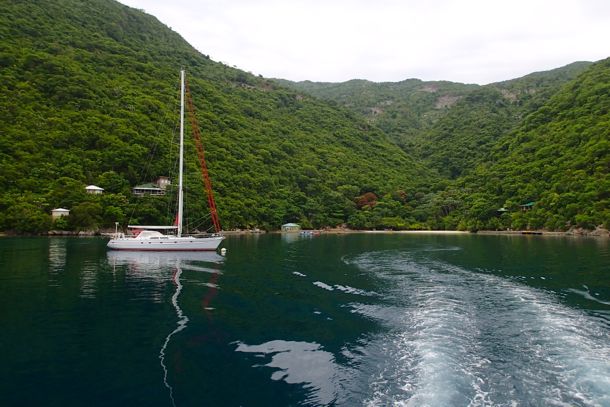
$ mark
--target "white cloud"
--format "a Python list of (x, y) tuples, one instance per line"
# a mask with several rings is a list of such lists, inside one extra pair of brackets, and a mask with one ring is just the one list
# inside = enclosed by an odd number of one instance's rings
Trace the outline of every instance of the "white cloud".
[(277, 77), (294, 80), (341, 81), (358, 78), (380, 81), (398, 81), (412, 77), (428, 80), (448, 80), (473, 83), (486, 83), (510, 79), (535, 71), (551, 69), (579, 60), (598, 60), (610, 56), (610, 3), (604, 0), (514, 0), (501, 2), (492, 0), (375, 0), (190, 0), (120, 0), (125, 4), (145, 10), (175, 30), (200, 51), (214, 59), (266, 77)]

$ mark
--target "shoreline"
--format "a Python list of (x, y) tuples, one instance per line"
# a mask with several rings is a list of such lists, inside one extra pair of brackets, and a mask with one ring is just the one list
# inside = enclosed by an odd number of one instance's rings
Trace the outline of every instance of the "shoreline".
[[(353, 234), (357, 233), (376, 234), (409, 234), (432, 235), (464, 235), (468, 234), (477, 235), (529, 236), (576, 237), (585, 237), (610, 238), (610, 231), (602, 228), (598, 228), (594, 230), (576, 229), (563, 232), (559, 231), (531, 230), (480, 230), (476, 232), (450, 230), (359, 230), (344, 228), (311, 229), (303, 229), (299, 231), (289, 232), (283, 232), (279, 230), (269, 232), (257, 229), (251, 230), (235, 230), (223, 231), (222, 233), (227, 236), (250, 235), (255, 235), (271, 233), (274, 234), (298, 234), (301, 232), (311, 232), (315, 234)], [(0, 232), (0, 237), (16, 237), (35, 236), (58, 237), (94, 237), (92, 236), (111, 237), (115, 232), (99, 231), (64, 231), (52, 230), (45, 234), (35, 235), (27, 235), (13, 234), (5, 232)]]
[(530, 231), (527, 230), (523, 231), (479, 231), (475, 234), (488, 235), (495, 235), (518, 236), (537, 235), (541, 236), (564, 237), (587, 237), (606, 238), (610, 238), (610, 231), (599, 228), (601, 229), (592, 230), (576, 229), (563, 232), (557, 231), (546, 231), (542, 230)]
[(315, 232), (333, 234), (361, 233), (378, 234), (412, 234), (445, 235), (463, 235), (468, 234), (475, 235), (502, 236), (536, 236), (569, 237), (583, 237), (610, 238), (610, 231), (599, 228), (595, 230), (576, 229), (563, 232), (559, 231), (529, 230), (516, 230), (504, 231), (500, 230), (496, 231), (490, 230), (480, 230), (476, 232), (449, 230), (403, 230), (399, 231), (387, 230), (362, 230), (340, 229), (327, 229), (317, 230)]
[[(559, 231), (531, 230), (480, 230), (476, 232), (453, 230), (359, 230), (343, 228), (328, 228), (330, 229), (301, 230), (308, 232), (313, 232), (317, 234), (353, 234), (357, 233), (376, 234), (410, 234), (433, 235), (470, 235), (525, 236), (581, 237), (610, 238), (610, 231), (600, 228), (593, 230), (576, 229), (563, 232)], [(301, 231), (289, 232), (274, 231), (270, 232), (260, 232), (262, 233), (297, 234)], [(244, 231), (234, 232), (232, 234), (255, 234), (252, 232)]]
[(357, 233), (380, 234), (433, 234), (442, 235), (465, 234), (471, 234), (467, 231), (441, 230), (396, 230), (398, 231), (390, 230), (353, 230), (349, 229), (345, 230), (341, 229), (331, 229), (329, 230), (320, 230), (321, 233), (337, 234), (346, 233)]

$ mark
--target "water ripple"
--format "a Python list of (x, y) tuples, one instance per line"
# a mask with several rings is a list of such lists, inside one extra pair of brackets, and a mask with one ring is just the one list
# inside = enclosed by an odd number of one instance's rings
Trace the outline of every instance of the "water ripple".
[(390, 251), (366, 254), (345, 261), (392, 283), (387, 298), (391, 299), (392, 306), (352, 304), (352, 311), (382, 321), (388, 328), (388, 332), (372, 339), (366, 346), (370, 359), (361, 361), (367, 374), (369, 390), (365, 405), (508, 405), (526, 402), (530, 405), (580, 405), (587, 406), (610, 405), (610, 347), (607, 327), (585, 313), (565, 306), (553, 294), (492, 275), (477, 273), (445, 263), (427, 259), (412, 253)]

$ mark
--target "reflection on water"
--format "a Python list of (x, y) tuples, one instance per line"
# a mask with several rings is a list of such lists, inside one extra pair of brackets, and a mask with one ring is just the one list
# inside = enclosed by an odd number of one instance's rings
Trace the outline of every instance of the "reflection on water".
[(135, 293), (143, 300), (151, 300), (158, 303), (162, 303), (166, 300), (164, 290), (169, 278), (170, 273), (177, 265), (184, 271), (202, 272), (214, 275), (220, 274), (219, 265), (224, 261), (224, 257), (214, 252), (165, 252), (107, 251), (107, 258), (108, 262), (116, 273), (117, 267), (127, 267), (127, 280), (134, 284), (139, 284), (143, 281), (154, 283), (155, 287), (145, 291), (140, 290)]
[(99, 269), (97, 262), (88, 261), (83, 264), (81, 269), (80, 288), (80, 297), (83, 298), (93, 299), (96, 296), (97, 276)]
[(167, 335), (159, 352), (159, 359), (163, 374), (163, 382), (168, 391), (172, 405), (176, 406), (173, 387), (169, 380), (170, 370), (166, 364), (167, 352), (172, 338), (177, 334), (187, 328), (189, 318), (182, 309), (179, 302), (180, 295), (184, 287), (180, 278), (184, 271), (212, 274), (209, 282), (202, 284), (209, 287), (202, 301), (205, 311), (214, 310), (209, 305), (218, 288), (218, 276), (222, 274), (218, 268), (225, 258), (214, 252), (149, 252), (127, 251), (109, 251), (107, 255), (108, 261), (116, 271), (116, 266), (126, 266), (141, 278), (151, 279), (165, 284), (171, 271), (171, 282), (176, 286), (170, 301), (176, 313), (177, 319), (175, 329)]
[(599, 294), (600, 293), (593, 293), (593, 296), (591, 293), (588, 287), (584, 285), (582, 290), (571, 288), (566, 291), (568, 291), (579, 295), (588, 300), (594, 301), (601, 304), (610, 305), (610, 301), (604, 301), (598, 298)]
[(161, 252), (139, 251), (107, 251), (107, 257), (108, 261), (112, 266), (123, 265), (137, 267), (143, 270), (156, 270), (161, 269), (166, 270), (167, 267), (173, 267), (179, 262), (185, 266), (194, 265), (196, 266), (198, 262), (217, 264), (224, 262), (224, 257), (215, 252), (191, 252), (187, 251), (183, 252)]
[(53, 287), (59, 287), (60, 285), (59, 278), (64, 269), (66, 264), (67, 244), (67, 240), (64, 238), (49, 238), (48, 254), (49, 266), (49, 285)]
[(49, 264), (49, 271), (52, 273), (56, 273), (60, 272), (64, 269), (66, 262), (66, 251), (67, 240), (64, 238), (49, 238), (48, 254)]
[[(271, 360), (263, 366), (274, 369), (270, 379), (277, 381), (283, 381), (289, 384), (303, 384), (305, 389), (310, 390), (311, 394), (309, 401), (318, 405), (327, 405), (337, 399), (336, 386), (338, 382), (339, 370), (332, 353), (325, 351), (319, 344), (315, 343), (279, 340), (275, 340), (258, 345), (249, 345), (242, 343), (237, 343), (236, 352), (253, 353), (263, 357), (270, 356)], [(252, 367), (262, 366), (257, 364)]]
[(292, 233), (282, 233), (281, 236), (282, 241), (289, 244), (292, 243), (296, 242), (302, 237), (298, 234), (300, 233), (294, 233), (290, 232)]
[(173, 388), (168, 381), (168, 370), (165, 362), (166, 350), (172, 336), (186, 328), (189, 320), (180, 307), (178, 302), (178, 298), (183, 287), (180, 281), (180, 277), (183, 271), (177, 265), (173, 279), (176, 286), (176, 289), (171, 299), (172, 304), (176, 312), (178, 319), (176, 328), (172, 332), (168, 334), (160, 351), (159, 354), (160, 363), (164, 372), (163, 379), (165, 385), (169, 391), (169, 395), (173, 406), (176, 405), (173, 393)]

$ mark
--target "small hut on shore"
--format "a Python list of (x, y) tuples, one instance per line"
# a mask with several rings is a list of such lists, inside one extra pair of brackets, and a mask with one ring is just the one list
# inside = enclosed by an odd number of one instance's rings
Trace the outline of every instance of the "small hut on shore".
[(281, 226), (281, 231), (284, 232), (299, 232), (301, 229), (300, 225), (299, 225), (295, 223), (287, 223)]

